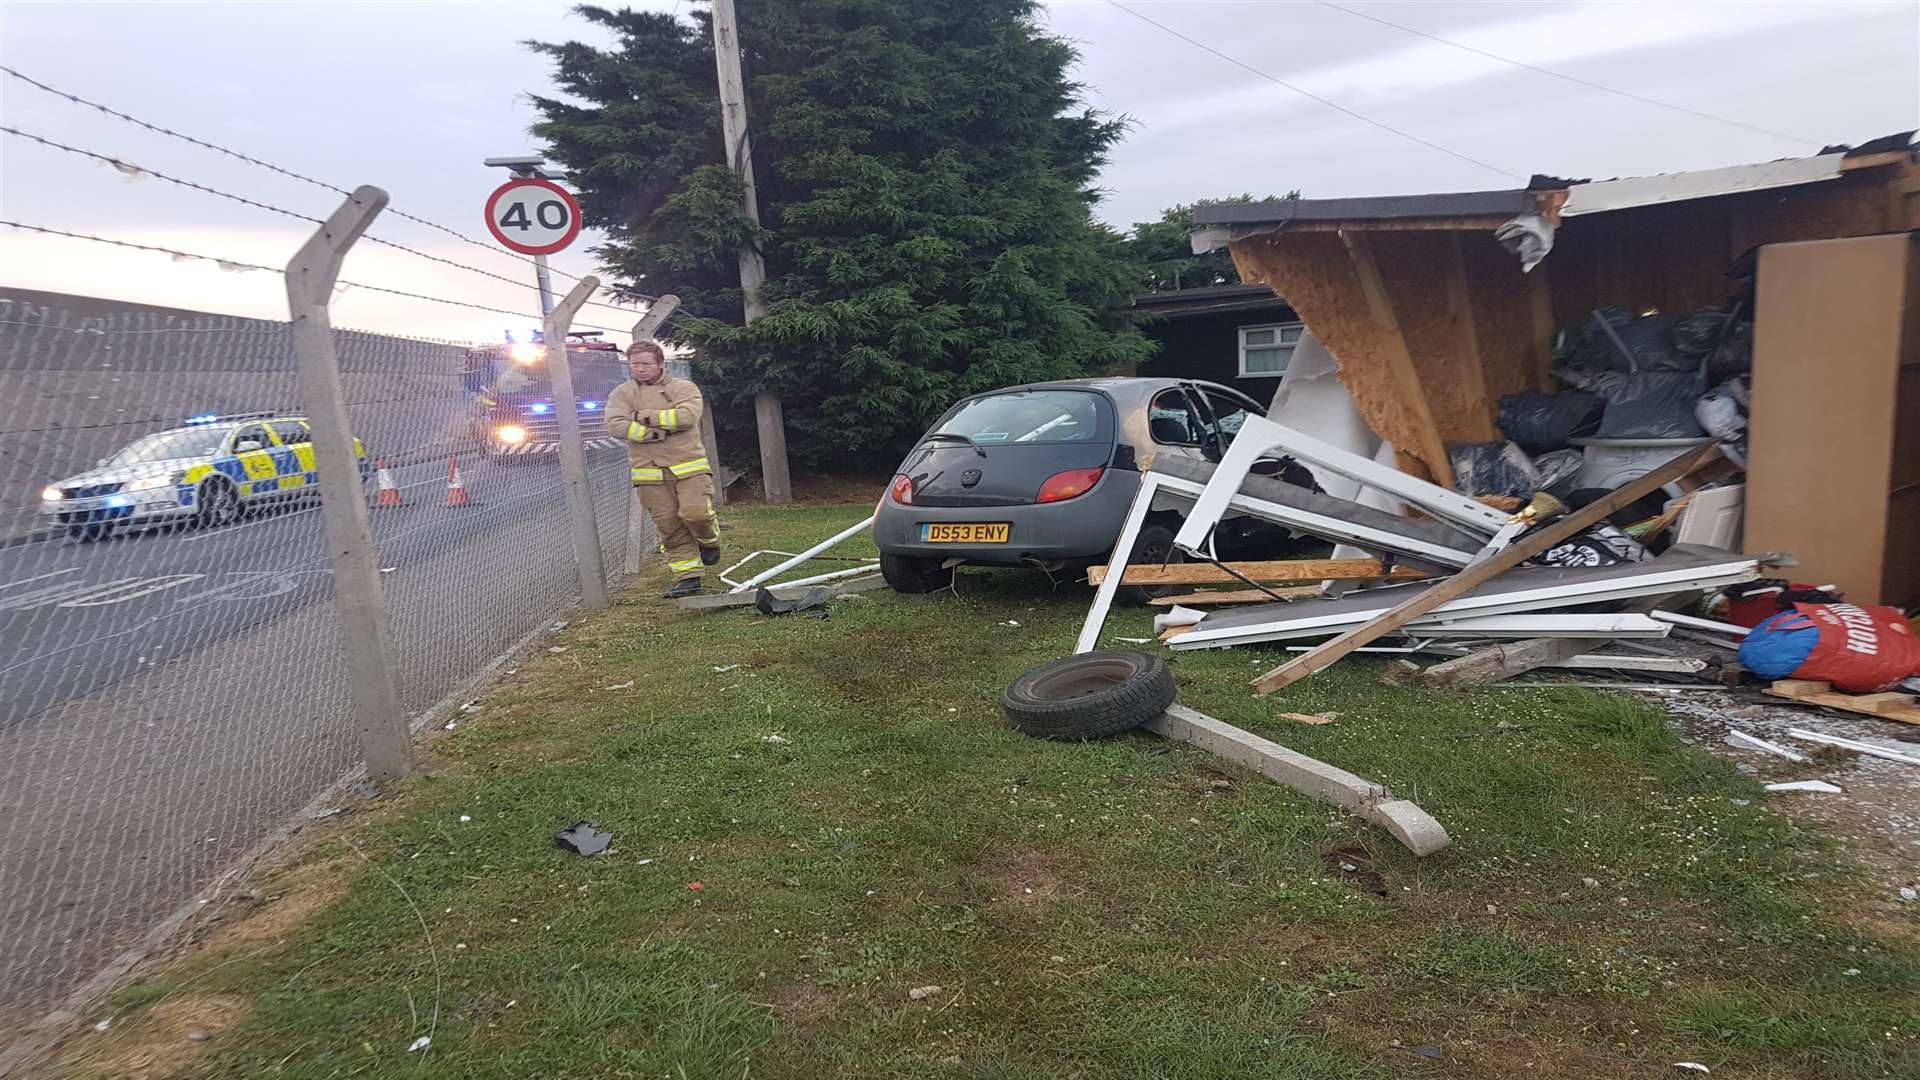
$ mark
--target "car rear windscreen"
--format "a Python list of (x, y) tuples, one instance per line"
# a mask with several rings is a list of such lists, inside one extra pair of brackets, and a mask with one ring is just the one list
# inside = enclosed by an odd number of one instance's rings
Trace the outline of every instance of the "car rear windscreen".
[(966, 435), (981, 445), (1091, 442), (1111, 440), (1110, 409), (1102, 395), (1078, 390), (1034, 390), (996, 394), (966, 401), (933, 427), (930, 432)]

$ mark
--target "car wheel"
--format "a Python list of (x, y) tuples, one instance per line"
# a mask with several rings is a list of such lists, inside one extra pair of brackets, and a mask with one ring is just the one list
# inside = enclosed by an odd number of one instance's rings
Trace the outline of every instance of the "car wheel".
[[(1185, 561), (1184, 553), (1174, 546), (1175, 531), (1163, 524), (1147, 523), (1140, 530), (1128, 561), (1131, 566), (1158, 566)], [(1136, 607), (1146, 605), (1148, 601), (1186, 591), (1187, 586), (1171, 585), (1123, 586), (1115, 592), (1115, 603), (1121, 606)]]
[(86, 541), (105, 540), (109, 534), (110, 526), (99, 524), (88, 524), (86, 525), (71, 525), (66, 527), (66, 535), (69, 539), (77, 541)]
[(937, 591), (952, 585), (954, 570), (942, 569), (942, 559), (882, 554), (880, 558), (881, 572), (886, 583), (900, 594), (923, 594)]
[(209, 481), (201, 487), (197, 500), (196, 524), (202, 528), (215, 528), (231, 524), (240, 517), (241, 509), (239, 495), (232, 483), (223, 479)]
[(1103, 651), (1080, 654), (1040, 665), (1017, 678), (1002, 695), (1002, 710), (1015, 727), (1029, 736), (1070, 741), (1100, 738), (1135, 728), (1160, 715), (1176, 698), (1172, 671), (1161, 657), (1137, 651)]

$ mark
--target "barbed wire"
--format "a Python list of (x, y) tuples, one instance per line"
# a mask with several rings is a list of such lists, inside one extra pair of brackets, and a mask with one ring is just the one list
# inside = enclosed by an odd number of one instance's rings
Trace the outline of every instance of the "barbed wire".
[[(239, 195), (178, 177), (107, 154), (74, 146), (8, 125), (0, 125), (0, 132), (27, 139), (39, 144), (109, 165), (128, 176), (150, 176), (161, 181), (283, 216), (315, 224), (324, 224), (324, 219)], [(479, 275), (518, 288), (538, 290), (538, 286), (435, 255), (369, 233), (362, 236), (366, 241), (398, 250), (437, 263)], [(604, 303), (589, 301), (582, 306), (594, 306), (642, 317), (646, 312)]]
[[(124, 248), (166, 254), (179, 261), (211, 261), (224, 270), (258, 270), (283, 275), (285, 269), (194, 253), (166, 247), (120, 240), (0, 219), (0, 225), (32, 232), (94, 242)], [(336, 282), (336, 290), (355, 288), (523, 319), (527, 317), (525, 313), (416, 293), (368, 283), (342, 279)], [(574, 326), (614, 333), (626, 333), (623, 329), (576, 321)]]
[[(152, 132), (180, 140), (298, 181), (344, 196), (353, 194), (348, 189), (283, 167), (229, 148), (152, 123), (37, 80), (9, 66), (0, 65), (0, 71), (47, 93), (95, 110)], [(533, 259), (474, 238), (452, 228), (390, 206), (388, 213), (438, 231), (466, 243), (529, 265), (536, 265)], [(549, 273), (577, 282), (583, 277), (549, 266)]]

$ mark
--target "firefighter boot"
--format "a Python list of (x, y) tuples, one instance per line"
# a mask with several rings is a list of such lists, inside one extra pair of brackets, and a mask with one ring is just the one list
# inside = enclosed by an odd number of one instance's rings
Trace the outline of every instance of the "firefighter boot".
[(679, 599), (697, 595), (701, 592), (703, 584), (701, 577), (692, 577), (679, 580), (663, 594), (665, 599)]

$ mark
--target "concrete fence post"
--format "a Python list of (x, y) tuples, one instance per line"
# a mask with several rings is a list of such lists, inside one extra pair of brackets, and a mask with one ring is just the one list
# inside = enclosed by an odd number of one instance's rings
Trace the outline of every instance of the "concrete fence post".
[(413, 766), (411, 737), (398, 692), (379, 568), (329, 314), (329, 304), (345, 254), (387, 204), (390, 196), (379, 187), (363, 186), (355, 190), (294, 255), (285, 272), (294, 353), (301, 395), (311, 428), (325, 537), (334, 573), (334, 603), (347, 656), (352, 706), (370, 779), (380, 784), (407, 776)]
[(544, 328), (544, 342), (547, 350), (560, 436), (561, 467), (584, 606), (590, 609), (604, 609), (610, 605), (594, 504), (587, 474), (582, 433), (567, 347), (567, 334), (574, 316), (599, 286), (598, 278), (590, 275), (581, 279), (547, 316)]

